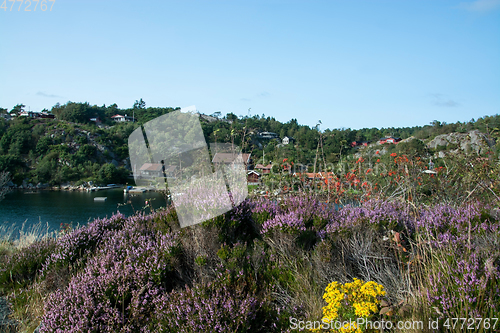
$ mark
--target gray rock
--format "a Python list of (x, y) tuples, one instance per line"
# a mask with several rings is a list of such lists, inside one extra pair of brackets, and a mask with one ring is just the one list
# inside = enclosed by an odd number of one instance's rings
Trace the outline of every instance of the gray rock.
[(4, 297), (0, 297), (0, 332), (6, 333), (13, 332), (17, 332), (17, 322), (9, 318), (10, 313), (11, 313), (9, 304), (6, 298)]
[(495, 145), (495, 141), (489, 138), (483, 133), (477, 130), (474, 130), (467, 133), (453, 133), (438, 135), (426, 145), (430, 148), (435, 149), (440, 146), (447, 146), (451, 144), (458, 145), (459, 149), (466, 152), (471, 152), (482, 153), (486, 152), (489, 148)]

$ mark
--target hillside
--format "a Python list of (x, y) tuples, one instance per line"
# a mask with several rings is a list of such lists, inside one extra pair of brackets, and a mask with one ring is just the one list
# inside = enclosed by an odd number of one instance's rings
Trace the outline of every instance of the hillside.
[[(40, 187), (92, 181), (96, 183), (124, 183), (132, 181), (129, 177), (130, 173), (127, 140), (135, 128), (159, 116), (180, 108), (162, 108), (145, 107), (145, 101), (139, 100), (131, 109), (120, 109), (115, 105), (98, 107), (83, 103), (68, 102), (65, 106), (57, 104), (46, 114), (53, 114), (55, 119), (32, 118), (25, 115), (24, 105), (16, 105), (10, 112), (0, 107), (0, 170), (11, 172), (13, 184), (19, 185), (31, 183)], [(231, 142), (242, 148), (244, 152), (251, 153), (254, 164), (273, 162), (277, 164), (285, 159), (290, 163), (314, 164), (315, 158), (324, 158), (324, 163), (336, 163), (363, 150), (350, 144), (355, 141), (368, 142), (367, 152), (380, 149), (382, 153), (395, 151), (414, 155), (443, 157), (444, 150), (453, 150), (462, 147), (476, 152), (477, 145), (475, 141), (466, 145), (467, 137), (482, 138), (483, 145), (479, 152), (484, 152), (484, 147), (492, 148), (497, 155), (499, 146), (494, 144), (499, 135), (500, 116), (485, 117), (465, 123), (446, 124), (435, 121), (430, 125), (405, 128), (326, 129), (319, 132), (319, 125), (315, 128), (298, 124), (295, 118), (283, 124), (274, 118), (265, 116), (239, 117), (231, 113), (222, 118), (218, 113), (211, 115), (201, 115), (202, 128), (207, 142)], [(377, 143), (383, 136), (394, 136), (404, 140), (398, 145), (385, 144), (381, 149)], [(113, 120), (117, 115), (130, 121), (117, 122)], [(290, 144), (282, 143), (285, 137), (290, 138)], [(412, 142), (409, 138), (419, 139)]]

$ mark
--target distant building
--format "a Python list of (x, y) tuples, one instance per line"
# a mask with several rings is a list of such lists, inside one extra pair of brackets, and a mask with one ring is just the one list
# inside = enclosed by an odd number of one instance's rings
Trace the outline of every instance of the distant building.
[(257, 134), (257, 138), (262, 139), (279, 139), (279, 137), (276, 133), (270, 132), (264, 131), (266, 132), (260, 132)]
[(164, 175), (167, 177), (175, 177), (175, 173), (178, 167), (174, 166), (165, 166), (165, 168), (163, 171), (163, 165), (159, 163), (144, 163), (139, 170), (139, 172), (140, 176), (145, 178), (164, 177)]
[(272, 166), (273, 165), (269, 164), (265, 166), (261, 164), (257, 164), (254, 169), (260, 171), (261, 174), (267, 174), (271, 173)]
[(261, 175), (257, 172), (253, 170), (249, 170), (247, 174), (247, 181), (248, 185), (256, 185), (260, 183), (260, 177)]
[(282, 144), (285, 145), (289, 144), (290, 143), (294, 143), (295, 141), (295, 139), (291, 137), (285, 136), (282, 140)]
[(351, 147), (362, 146), (369, 146), (367, 145), (371, 142), (367, 141), (354, 141), (351, 143)]
[(387, 143), (396, 144), (400, 141), (401, 141), (401, 138), (397, 138), (390, 136), (392, 137), (385, 137), (380, 139), (379, 142), (381, 144)]
[(8, 114), (0, 114), (0, 117), (5, 119), (6, 120), (11, 120), (12, 118), (12, 116)]
[(23, 111), (18, 114), (19, 117), (23, 117), (38, 118), (38, 117), (37, 113), (36, 113), (32, 111)]
[(163, 177), (163, 165), (158, 163), (146, 163), (141, 166), (140, 170), (140, 175), (144, 177)]
[(53, 119), (56, 117), (52, 114), (50, 114), (46, 112), (41, 112), (25, 111), (21, 111), (18, 116), (21, 117), (28, 117), (37, 119), (38, 118), (42, 118)]
[(134, 122), (135, 120), (134, 118), (126, 115), (125, 116), (117, 114), (111, 117), (112, 119), (113, 120), (117, 122), (130, 122), (130, 121)]
[(40, 118), (49, 119), (55, 119), (55, 115), (47, 113), (48, 112), (40, 112), (39, 115), (40, 113)]

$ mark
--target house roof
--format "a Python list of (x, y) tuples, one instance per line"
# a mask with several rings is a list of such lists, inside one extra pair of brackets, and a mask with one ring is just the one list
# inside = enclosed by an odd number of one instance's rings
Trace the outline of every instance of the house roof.
[(165, 172), (168, 173), (172, 172), (177, 169), (177, 166), (173, 165), (166, 167), (165, 168)]
[(140, 171), (162, 171), (162, 164), (156, 163), (145, 163), (140, 169)]
[(125, 116), (117, 114), (111, 117), (112, 118), (125, 118)]
[(269, 164), (266, 166), (265, 166), (262, 164), (257, 164), (255, 167), (255, 169), (270, 169), (273, 167), (271, 166), (273, 165)]
[(257, 175), (260, 176), (260, 173), (257, 172), (253, 170), (249, 170), (247, 173), (247, 175), (253, 174), (252, 173)]
[[(216, 153), (213, 158), (212, 162), (215, 163), (231, 163), (235, 161), (239, 154), (227, 153)], [(245, 164), (247, 164), (250, 162), (250, 158), (251, 154), (245, 153), (242, 154), (242, 159)]]

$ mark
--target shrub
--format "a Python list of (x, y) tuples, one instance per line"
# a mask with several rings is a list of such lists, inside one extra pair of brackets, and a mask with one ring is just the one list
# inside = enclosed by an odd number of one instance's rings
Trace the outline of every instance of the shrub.
[(54, 251), (56, 247), (55, 239), (51, 238), (46, 238), (35, 242), (28, 246), (16, 252), (6, 260), (0, 269), (0, 286), (2, 286), (0, 292), (10, 291), (10, 289), (27, 287), (30, 284), (34, 282), (47, 259)]

